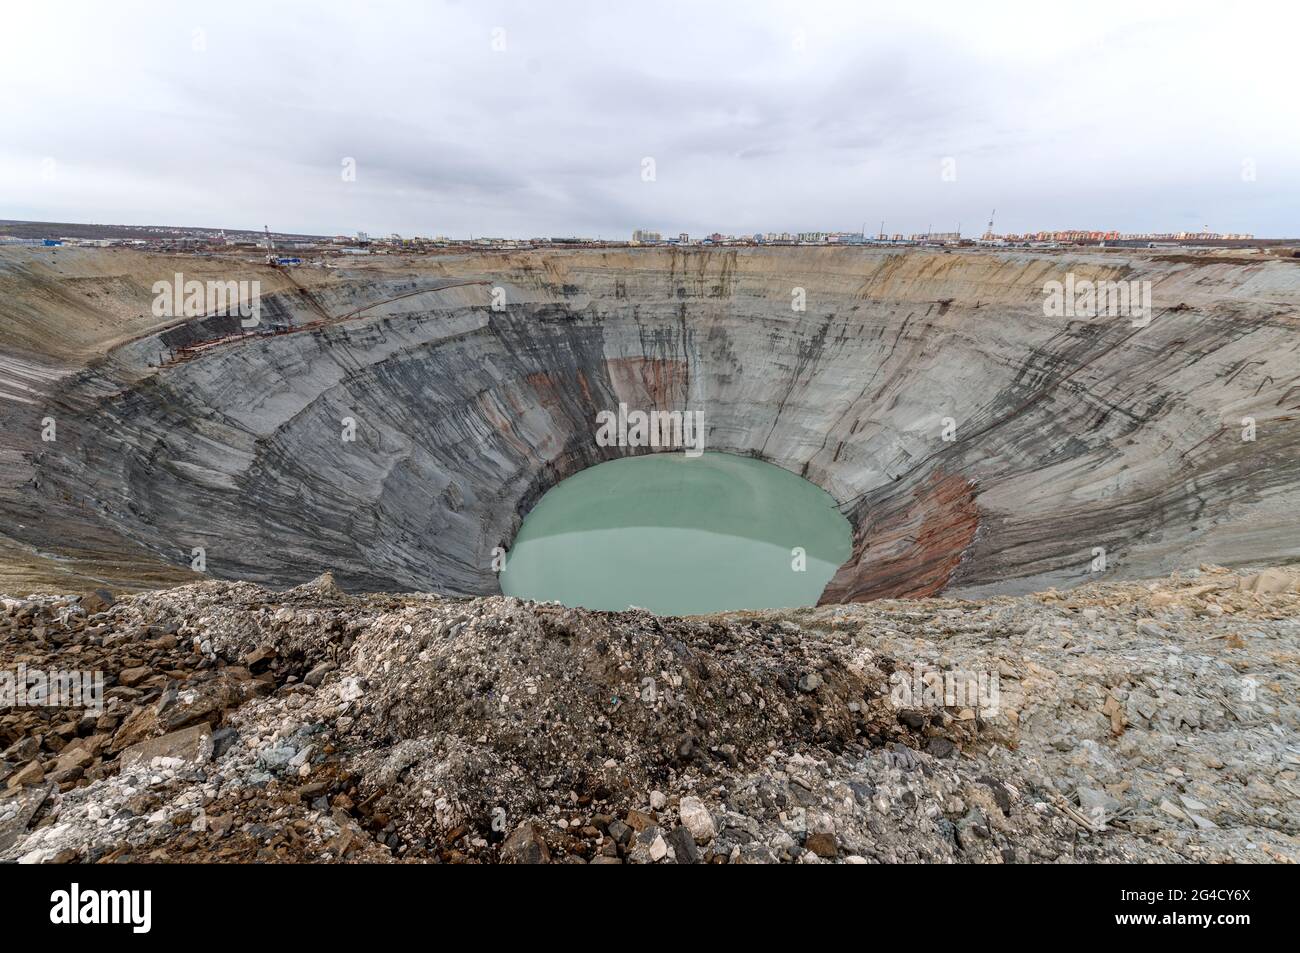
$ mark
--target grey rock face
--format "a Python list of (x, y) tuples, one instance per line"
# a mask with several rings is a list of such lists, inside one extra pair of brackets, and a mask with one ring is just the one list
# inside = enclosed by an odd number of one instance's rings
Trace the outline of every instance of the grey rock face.
[[(206, 574), (291, 586), (330, 568), (344, 587), (494, 594), (493, 548), (508, 547), (524, 514), (550, 486), (583, 468), (632, 450), (596, 446), (595, 415), (623, 404), (648, 410), (703, 410), (709, 449), (758, 456), (819, 483), (840, 501), (855, 527), (854, 552), (824, 594), (827, 602), (946, 592), (976, 595), (1153, 575), (1198, 562), (1281, 562), (1300, 557), (1300, 419), (1294, 413), (1300, 268), (1296, 264), (1132, 254), (790, 248), (532, 253), (431, 258), (265, 277), (262, 326), (250, 334), (208, 318), (101, 340), (81, 355), (27, 354), (7, 365), (0, 398), (0, 514), (11, 528), (0, 556), (59, 553), (139, 585), (168, 565), (186, 570), (200, 547)], [(71, 282), (103, 284), (116, 312), (147, 314), (148, 284), (178, 267), (175, 260), (106, 251), (64, 258), (87, 275), (48, 274), (27, 258), (7, 263), (12, 308), (54, 330), (89, 335), (87, 305), (65, 303)], [(1144, 328), (1123, 317), (1044, 317), (1044, 283), (1066, 276), (1151, 282), (1155, 318)], [(57, 442), (38, 439), (43, 416), (58, 420)], [(505, 310), (492, 310), (491, 288), (504, 289)], [(805, 289), (806, 310), (792, 309), (793, 289)], [(1255, 440), (1242, 440), (1244, 419), (1253, 419)]]

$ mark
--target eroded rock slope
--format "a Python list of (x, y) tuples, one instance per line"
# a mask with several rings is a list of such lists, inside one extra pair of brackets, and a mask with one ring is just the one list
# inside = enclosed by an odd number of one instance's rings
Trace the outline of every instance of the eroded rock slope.
[[(814, 480), (838, 499), (854, 525), (854, 554), (825, 591), (826, 603), (942, 593), (975, 595), (1162, 573), (1208, 560), (1228, 565), (1288, 561), (1300, 556), (1300, 262), (1180, 256), (1143, 252), (722, 248), (528, 252), (377, 260), (327, 269), (293, 269), (112, 250), (11, 250), (0, 253), (0, 336), (7, 348), (0, 366), (0, 555), (14, 591), (57, 582), (149, 586), (182, 580), (198, 547), (212, 576), (290, 586), (330, 568), (347, 588), (425, 590), (478, 596), (498, 592), (491, 551), (509, 544), (526, 510), (557, 480), (626, 450), (595, 445), (595, 414), (617, 407), (705, 412), (710, 449), (758, 456)], [(245, 333), (235, 318), (153, 319), (150, 286), (174, 274), (262, 281), (260, 327)], [(1044, 283), (1071, 274), (1080, 279), (1150, 281), (1154, 316), (1144, 328), (1125, 318), (1044, 317)], [(45, 419), (57, 422), (57, 441), (40, 439)]]

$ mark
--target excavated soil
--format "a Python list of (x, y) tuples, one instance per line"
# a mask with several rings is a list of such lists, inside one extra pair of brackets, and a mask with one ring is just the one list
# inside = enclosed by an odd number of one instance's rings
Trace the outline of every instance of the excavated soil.
[[(458, 599), (423, 594), (348, 596), (328, 576), (284, 593), (245, 583), (206, 582), (109, 601), (111, 593), (5, 600), (0, 622), (0, 669), (102, 669), (108, 685), (103, 712), (27, 707), (0, 714), (0, 859), (27, 861), (857, 862), (1294, 861), (1300, 856), (1300, 712), (1295, 704), (1300, 653), (1300, 576), (1282, 569), (1241, 576), (1211, 565), (1171, 579), (974, 602), (934, 599), (687, 618), (583, 611), (501, 597)], [(900, 695), (899, 679), (915, 676), (961, 683), (996, 678), (996, 693)]]

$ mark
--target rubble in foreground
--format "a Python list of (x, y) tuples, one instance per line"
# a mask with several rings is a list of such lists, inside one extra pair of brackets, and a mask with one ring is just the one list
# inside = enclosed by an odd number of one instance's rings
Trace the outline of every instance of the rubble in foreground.
[(206, 582), (119, 599), (102, 590), (77, 596), (7, 599), (0, 603), (0, 671), (103, 671), (103, 711), (23, 705), (0, 709), (0, 860), (31, 862), (993, 862), (1294, 862), (1300, 855), (1300, 709), (1300, 575), (1284, 568), (1243, 575), (1208, 566), (1158, 582), (1094, 585), (1066, 592), (972, 602), (939, 598), (683, 618), (577, 610), (501, 597), (453, 600), (425, 594), (349, 596), (328, 576), (284, 593), (245, 583)]

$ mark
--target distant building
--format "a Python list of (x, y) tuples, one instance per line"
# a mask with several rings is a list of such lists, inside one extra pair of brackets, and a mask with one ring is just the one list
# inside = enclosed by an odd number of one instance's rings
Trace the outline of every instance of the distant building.
[(679, 244), (686, 245), (690, 244), (690, 239), (688, 233), (683, 232), (679, 234), (678, 239)]
[(658, 242), (662, 240), (661, 234), (659, 232), (642, 229), (637, 229), (632, 234), (632, 241), (636, 243), (643, 243)]

